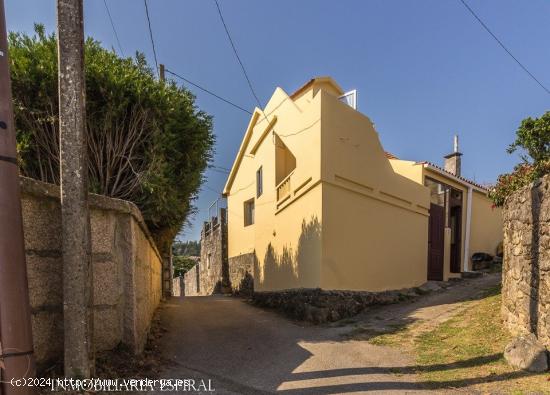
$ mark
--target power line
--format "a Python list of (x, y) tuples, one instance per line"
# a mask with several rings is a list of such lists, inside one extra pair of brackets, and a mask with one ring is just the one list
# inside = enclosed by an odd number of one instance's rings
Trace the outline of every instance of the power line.
[(216, 172), (224, 174), (226, 174), (226, 175), (230, 173), (229, 171), (220, 170), (216, 168), (210, 168), (210, 170)]
[(227, 26), (222, 13), (221, 9), (219, 5), (218, 0), (214, 0), (222, 23), (230, 43), (234, 53), (240, 65), (249, 87), (260, 109), (263, 108), (258, 97), (256, 94), (250, 79), (247, 73), (243, 63), (238, 53), (235, 45)]
[(124, 57), (124, 52), (120, 42), (118, 34), (116, 29), (106, 0), (104, 0), (104, 2), (105, 8), (109, 18), (114, 34), (120, 50), (122, 56)]
[(144, 0), (144, 2), (149, 31), (150, 39), (152, 46), (155, 63), (157, 72), (157, 74), (159, 73), (159, 69), (158, 64), (156, 51), (151, 24), (148, 7), (147, 2), (147, 0)]
[(178, 74), (173, 72), (169, 69), (165, 69), (165, 72), (170, 74), (178, 78), (199, 89), (207, 93), (228, 104), (234, 107), (251, 115), (252, 113), (248, 110), (234, 103), (229, 100), (224, 98), (209, 90), (197, 84)]
[(208, 186), (209, 185), (205, 185), (203, 186), (213, 192), (217, 193), (217, 194), (221, 195), (223, 194), (219, 191), (213, 188)]
[(469, 6), (464, 0), (459, 0), (464, 6), (474, 17), (483, 27), (495, 40), (508, 54), (536, 83), (550, 95), (550, 90), (543, 85), (515, 56), (510, 51), (478, 16)]

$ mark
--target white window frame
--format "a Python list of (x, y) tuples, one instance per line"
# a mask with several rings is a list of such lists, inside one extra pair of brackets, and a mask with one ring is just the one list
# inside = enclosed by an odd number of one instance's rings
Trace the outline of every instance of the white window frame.
[[(243, 217), (244, 221), (244, 225), (245, 227), (253, 225), (255, 222), (255, 199), (253, 198), (244, 202), (243, 205), (244, 216)], [(252, 208), (249, 212), (249, 207), (253, 207)]]
[(357, 110), (357, 90), (355, 89), (345, 93), (337, 99), (348, 105), (354, 109)]
[(263, 168), (261, 165), (256, 172), (256, 197), (260, 197), (263, 193)]

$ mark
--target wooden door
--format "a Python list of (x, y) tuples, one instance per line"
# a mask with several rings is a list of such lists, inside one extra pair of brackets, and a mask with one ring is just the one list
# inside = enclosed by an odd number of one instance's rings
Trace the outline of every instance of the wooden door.
[(432, 203), (430, 206), (428, 245), (428, 280), (434, 280), (439, 281), (443, 280), (444, 258), (444, 235), (445, 215), (445, 211), (444, 207)]
[(462, 206), (456, 206), (451, 209), (451, 223), (452, 235), (454, 235), (453, 239), (451, 243), (451, 254), (450, 271), (453, 273), (461, 273), (461, 236), (462, 232), (461, 223)]

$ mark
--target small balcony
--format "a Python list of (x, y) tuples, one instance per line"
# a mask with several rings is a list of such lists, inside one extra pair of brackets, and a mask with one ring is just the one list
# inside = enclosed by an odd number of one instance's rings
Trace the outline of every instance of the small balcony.
[(276, 188), (277, 192), (277, 201), (279, 202), (285, 199), (290, 196), (291, 190), (291, 177), (293, 173), (292, 171), (291, 173), (286, 176), (277, 186)]

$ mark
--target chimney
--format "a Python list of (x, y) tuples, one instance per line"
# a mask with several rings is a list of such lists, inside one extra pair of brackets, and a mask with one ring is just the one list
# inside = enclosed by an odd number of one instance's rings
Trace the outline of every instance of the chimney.
[(461, 176), (461, 158), (462, 154), (458, 150), (458, 135), (454, 135), (454, 148), (452, 153), (445, 156), (445, 162), (444, 166), (445, 170), (457, 176)]

